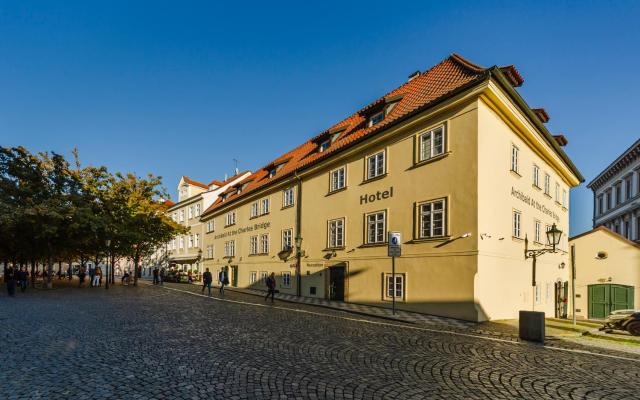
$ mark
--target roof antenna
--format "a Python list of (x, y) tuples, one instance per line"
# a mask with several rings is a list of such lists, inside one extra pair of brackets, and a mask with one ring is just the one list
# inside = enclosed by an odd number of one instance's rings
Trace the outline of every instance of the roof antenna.
[(234, 162), (234, 173), (235, 171), (234, 175), (238, 175), (239, 174), (238, 165), (238, 160), (234, 158), (233, 160)]

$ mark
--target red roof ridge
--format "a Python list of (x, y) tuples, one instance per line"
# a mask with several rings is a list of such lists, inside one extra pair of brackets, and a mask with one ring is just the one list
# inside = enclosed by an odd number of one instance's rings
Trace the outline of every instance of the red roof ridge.
[(189, 184), (201, 187), (207, 189), (208, 189), (208, 185), (205, 184), (194, 180), (185, 175), (182, 176), (182, 177), (184, 181), (188, 183)]
[(473, 72), (483, 72), (487, 69), (474, 63), (463, 57), (457, 53), (455, 53), (455, 52), (450, 55), (448, 59), (450, 59), (456, 62), (462, 66), (469, 69)]

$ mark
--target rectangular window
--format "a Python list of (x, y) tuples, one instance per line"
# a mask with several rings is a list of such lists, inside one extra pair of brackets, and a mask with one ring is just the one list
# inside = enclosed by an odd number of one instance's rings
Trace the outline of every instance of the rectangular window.
[(212, 259), (213, 257), (213, 245), (207, 245), (206, 252), (206, 258), (208, 259)]
[(253, 255), (258, 254), (258, 236), (251, 236), (250, 239), (250, 254)]
[(371, 116), (369, 122), (369, 127), (370, 127), (377, 124), (383, 120), (384, 118), (384, 111), (381, 111)]
[(533, 166), (533, 185), (538, 188), (540, 188), (539, 179), (539, 168), (535, 163)]
[(555, 201), (558, 203), (560, 203), (560, 187), (559, 183), (556, 183), (555, 188)]
[(514, 145), (512, 145), (511, 150), (511, 171), (518, 173), (519, 171), (519, 163), (518, 165), (519, 157), (519, 148)]
[(285, 288), (290, 288), (291, 286), (291, 273), (289, 272), (282, 272), (282, 287)]
[(196, 204), (195, 209), (195, 216), (200, 216), (201, 214), (201, 206), (200, 204)]
[(236, 213), (237, 212), (233, 211), (226, 214), (226, 226), (234, 225), (236, 222)]
[(419, 160), (422, 161), (427, 160), (436, 156), (443, 154), (445, 150), (445, 134), (444, 125), (424, 133), (419, 136), (420, 152)]
[(605, 211), (603, 210), (604, 204), (604, 194), (603, 196), (602, 194), (598, 196), (598, 214), (601, 214)]
[(252, 285), (256, 283), (257, 279), (257, 271), (251, 271), (250, 274), (250, 284)]
[(188, 248), (192, 248), (194, 243), (194, 237), (193, 235), (189, 235), (188, 238)]
[(266, 198), (261, 200), (262, 211), (262, 215), (267, 214), (269, 213), (270, 209), (270, 203), (269, 198)]
[(282, 250), (285, 250), (292, 249), (293, 240), (292, 233), (292, 229), (287, 229), (282, 231)]
[(513, 227), (512, 233), (513, 237), (517, 238), (521, 238), (521, 212), (514, 210), (513, 213), (513, 224), (512, 229)]
[(181, 211), (180, 209), (179, 220), (180, 222), (184, 222), (185, 218), (185, 213), (183, 208)]
[(545, 237), (547, 238), (545, 239), (546, 245), (551, 245), (551, 242), (549, 241), (549, 237), (546, 233), (547, 232), (551, 229), (551, 226), (549, 225), (545, 225)]
[(346, 167), (342, 167), (335, 170), (330, 173), (330, 192), (336, 191), (342, 189), (346, 186)]
[(544, 180), (544, 192), (546, 195), (550, 195), (550, 175), (545, 173)]
[(264, 234), (260, 236), (260, 252), (263, 254), (268, 254), (269, 252), (269, 236), (268, 234)]
[(262, 285), (266, 285), (266, 280), (268, 276), (268, 273), (265, 271), (261, 271), (260, 274), (260, 281)]
[(615, 193), (616, 205), (621, 204), (622, 200), (621, 191), (621, 184), (619, 183), (617, 183), (614, 188), (615, 189)]
[(206, 232), (209, 233), (214, 231), (215, 230), (215, 226), (213, 218), (212, 220), (208, 221), (206, 225)]
[(445, 236), (446, 232), (446, 199), (441, 199), (434, 201), (419, 204), (419, 238), (429, 238)]
[(188, 218), (191, 219), (193, 218), (194, 208), (193, 206), (192, 206), (188, 208)]
[(367, 158), (367, 179), (372, 179), (385, 174), (385, 152), (384, 150), (368, 157)]
[(608, 210), (611, 208), (612, 202), (611, 200), (612, 194), (611, 190), (608, 190), (605, 194), (605, 201), (606, 209)]
[(318, 152), (323, 152), (329, 148), (331, 144), (331, 141), (329, 140), (327, 140), (323, 142), (318, 146)]
[(367, 235), (367, 243), (371, 244), (378, 243), (384, 243), (386, 238), (385, 239), (386, 231), (386, 211), (379, 212), (373, 213), (366, 215)]
[(395, 274), (395, 283), (394, 280), (394, 276), (391, 274), (385, 274), (385, 295), (386, 299), (392, 299), (395, 294), (395, 299), (400, 301), (404, 300), (404, 274)]
[(195, 234), (194, 237), (194, 247), (199, 247), (200, 241), (200, 234)]
[(294, 192), (293, 188), (288, 188), (283, 191), (283, 207), (287, 207), (295, 205), (294, 204)]
[(179, 241), (179, 248), (182, 249), (184, 248), (184, 237), (182, 236), (180, 236)]
[(568, 194), (566, 189), (563, 189), (562, 192), (562, 206), (566, 208), (567, 206), (567, 194)]
[(345, 246), (344, 233), (344, 217), (339, 219), (335, 219), (328, 222), (328, 248), (340, 248)]
[(178, 221), (178, 217), (176, 212), (175, 211), (172, 215), (172, 218), (174, 222), (177, 222)]
[(632, 178), (631, 176), (627, 176), (624, 181), (625, 187), (625, 199), (628, 200), (632, 197)]
[(250, 217), (253, 218), (258, 216), (259, 214), (259, 206), (258, 202), (255, 202), (251, 204)]
[(541, 223), (539, 220), (535, 220), (535, 227), (534, 238), (534, 242), (539, 243), (541, 243)]
[(229, 241), (225, 242), (225, 257), (234, 257), (235, 255), (235, 241), (233, 240), (231, 241)]

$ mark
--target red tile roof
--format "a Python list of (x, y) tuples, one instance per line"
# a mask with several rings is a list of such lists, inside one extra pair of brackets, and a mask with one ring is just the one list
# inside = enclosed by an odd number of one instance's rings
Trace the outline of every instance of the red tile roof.
[[(488, 70), (472, 63), (457, 54), (452, 54), (448, 58), (355, 113), (292, 150), (284, 154), (252, 174), (246, 188), (239, 194), (227, 191), (227, 199), (225, 205), (270, 183), (292, 174), (358, 142), (363, 139), (381, 131), (400, 120), (424, 109), (456, 91), (486, 77)], [(391, 112), (379, 123), (371, 127), (366, 126), (366, 117), (369, 111), (388, 102), (397, 102)], [(317, 152), (317, 140), (323, 136), (335, 132), (340, 132), (329, 148), (321, 153)], [(202, 215), (209, 213), (221, 206), (222, 202), (219, 197)], [(284, 166), (277, 172), (275, 177), (269, 178), (269, 170), (285, 162)], [(512, 74), (520, 77), (514, 67), (507, 67)]]
[(533, 108), (532, 110), (540, 120), (541, 122), (546, 123), (550, 120), (550, 118), (548, 114), (544, 108)]
[(182, 176), (183, 180), (187, 183), (191, 185), (198, 186), (203, 188), (208, 189), (208, 185), (205, 184), (191, 179), (187, 176)]
[(176, 204), (172, 201), (167, 199), (168, 200), (164, 200), (163, 203), (166, 207), (170, 207)]

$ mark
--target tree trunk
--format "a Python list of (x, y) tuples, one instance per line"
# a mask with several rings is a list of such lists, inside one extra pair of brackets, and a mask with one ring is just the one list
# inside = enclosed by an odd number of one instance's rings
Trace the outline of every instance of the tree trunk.
[(48, 259), (47, 278), (47, 289), (52, 289), (52, 283), (53, 265), (53, 261), (51, 255), (49, 255)]
[(137, 286), (138, 276), (139, 261), (139, 257), (136, 255), (134, 259), (134, 286)]

